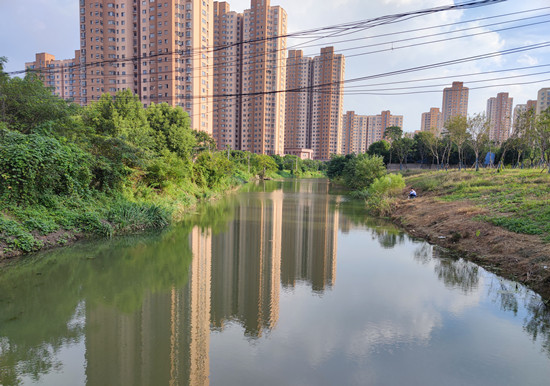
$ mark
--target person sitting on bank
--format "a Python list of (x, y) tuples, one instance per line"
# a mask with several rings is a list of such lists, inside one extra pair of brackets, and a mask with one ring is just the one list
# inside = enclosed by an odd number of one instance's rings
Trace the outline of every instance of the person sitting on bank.
[(415, 198), (417, 197), (417, 193), (416, 192), (413, 188), (414, 187), (411, 187), (409, 192), (409, 196), (407, 197), (411, 198)]

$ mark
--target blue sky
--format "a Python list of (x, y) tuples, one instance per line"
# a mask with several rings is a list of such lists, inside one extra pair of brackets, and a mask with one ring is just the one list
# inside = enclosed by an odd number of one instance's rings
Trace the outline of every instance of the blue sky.
[[(321, 39), (313, 44), (333, 45), (346, 56), (346, 79), (385, 73), (550, 41), (550, 5), (547, 0), (509, 0), (494, 5), (459, 11), (449, 11), (411, 19), (403, 22), (377, 27), (340, 38)], [(359, 114), (378, 114), (383, 110), (390, 110), (394, 114), (404, 115), (404, 129), (409, 132), (419, 129), (420, 115), (431, 107), (441, 107), (441, 90), (455, 81), (463, 81), (470, 89), (469, 113), (484, 112), (488, 98), (500, 92), (509, 92), (515, 104), (536, 98), (537, 90), (550, 85), (550, 68), (537, 66), (550, 65), (550, 48), (545, 47), (508, 55), (498, 55), (489, 59), (474, 61), (396, 76), (389, 76), (349, 85), (363, 91), (361, 95), (345, 95), (344, 110), (354, 110)], [(16, 71), (24, 68), (24, 63), (33, 60), (35, 52), (48, 52), (59, 58), (71, 58), (79, 45), (78, 32), (78, 0), (0, 0), (0, 56), (8, 57), (7, 71)], [(453, 4), (446, 0), (271, 0), (271, 5), (280, 5), (288, 12), (289, 33), (297, 31)], [(249, 0), (230, 0), (231, 8), (240, 12), (249, 7)], [(315, 55), (321, 47), (306, 43), (303, 48), (306, 55)], [(451, 38), (460, 38), (405, 48), (400, 46)], [(376, 43), (385, 43), (379, 46), (352, 50), (348, 49)], [(395, 33), (428, 27), (435, 28), (395, 35)], [(336, 42), (346, 38), (363, 38), (350, 43)], [(303, 42), (302, 40), (289, 40), (288, 47)], [(387, 49), (383, 52), (364, 54), (369, 51)], [(421, 90), (429, 90), (434, 92), (409, 94)], [(442, 33), (437, 36), (420, 38), (424, 35)], [(444, 79), (420, 80), (435, 77), (450, 77)], [(372, 35), (393, 34), (383, 37), (372, 38)], [(488, 74), (486, 72), (503, 70), (511, 71)], [(407, 93), (403, 95), (380, 95), (388, 93)], [(432, 87), (411, 89), (414, 85)], [(406, 42), (397, 42), (405, 38), (415, 38)], [(494, 79), (513, 76), (508, 79)], [(390, 82), (394, 84), (375, 85)]]

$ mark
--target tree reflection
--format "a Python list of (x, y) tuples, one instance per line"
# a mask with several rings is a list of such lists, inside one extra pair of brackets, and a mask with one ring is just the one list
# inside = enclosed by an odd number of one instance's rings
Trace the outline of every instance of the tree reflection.
[(432, 248), (434, 258), (436, 258), (434, 270), (438, 278), (449, 288), (459, 288), (465, 293), (469, 293), (478, 287), (479, 279), (479, 267), (476, 265), (461, 258), (457, 258), (451, 255), (450, 252), (438, 247), (434, 247)]
[(181, 286), (187, 281), (190, 263), (192, 258), (187, 234), (170, 231), (165, 233), (123, 238), (107, 242), (81, 244), (77, 247), (58, 250), (43, 254), (6, 269), (0, 277), (0, 357), (2, 376), (0, 384), (18, 384), (15, 378), (25, 375), (37, 380), (60, 365), (55, 359), (55, 352), (69, 343), (74, 343), (82, 340), (83, 326), (73, 322), (79, 311), (79, 304), (85, 304), (88, 309), (100, 305), (106, 305), (128, 314), (141, 307), (145, 295), (152, 292), (167, 291), (174, 286)]

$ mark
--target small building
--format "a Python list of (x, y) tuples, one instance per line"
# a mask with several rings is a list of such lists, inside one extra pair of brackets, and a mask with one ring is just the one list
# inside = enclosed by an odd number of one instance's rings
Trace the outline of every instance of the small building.
[(287, 155), (294, 155), (304, 160), (307, 159), (313, 159), (313, 153), (314, 153), (313, 149), (299, 148), (285, 148), (284, 152), (286, 156)]

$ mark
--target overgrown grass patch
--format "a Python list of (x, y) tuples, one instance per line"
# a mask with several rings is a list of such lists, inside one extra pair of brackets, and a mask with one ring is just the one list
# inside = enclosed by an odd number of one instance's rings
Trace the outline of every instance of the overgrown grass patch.
[(406, 178), (407, 185), (413, 185), (421, 195), (430, 193), (444, 201), (449, 201), (467, 200), (484, 209), (488, 209), (491, 215), (482, 218), (483, 220), (517, 233), (536, 235), (540, 235), (544, 241), (550, 242), (550, 175), (535, 169), (521, 170), (506, 170), (499, 172), (493, 169), (477, 171), (427, 172), (414, 175)]

